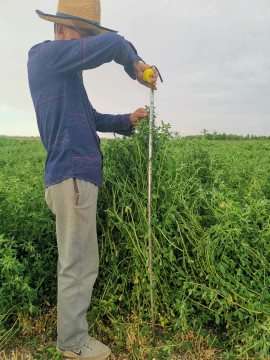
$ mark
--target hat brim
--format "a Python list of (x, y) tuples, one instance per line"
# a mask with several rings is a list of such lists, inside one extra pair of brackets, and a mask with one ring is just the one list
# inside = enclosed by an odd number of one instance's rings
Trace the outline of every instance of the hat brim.
[(97, 35), (100, 34), (110, 33), (110, 32), (114, 33), (118, 33), (118, 31), (113, 30), (103, 27), (97, 23), (81, 18), (72, 16), (67, 14), (58, 13), (55, 15), (46, 14), (38, 10), (36, 10), (36, 12), (40, 18), (52, 22), (63, 25), (71, 26), (72, 27), (89, 29), (94, 30)]

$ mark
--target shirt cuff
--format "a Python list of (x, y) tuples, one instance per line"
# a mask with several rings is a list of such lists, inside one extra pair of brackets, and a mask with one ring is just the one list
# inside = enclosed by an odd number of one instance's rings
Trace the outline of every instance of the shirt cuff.
[(134, 67), (133, 61), (140, 61), (140, 57), (136, 55), (135, 55), (131, 61), (130, 60), (129, 64), (124, 66), (124, 68), (127, 74), (134, 80), (136, 80), (136, 75)]
[(133, 131), (134, 129), (135, 131), (135, 126), (131, 124), (130, 119), (130, 115), (132, 114), (127, 114), (123, 115), (123, 131), (121, 131), (121, 134), (127, 136), (128, 136), (132, 135)]
[(133, 61), (140, 61), (141, 59), (138, 55), (136, 48), (134, 47), (132, 43), (126, 40), (126, 50), (128, 54), (128, 56), (130, 60), (124, 67), (125, 70), (130, 77), (134, 80), (136, 80), (136, 76), (134, 66)]

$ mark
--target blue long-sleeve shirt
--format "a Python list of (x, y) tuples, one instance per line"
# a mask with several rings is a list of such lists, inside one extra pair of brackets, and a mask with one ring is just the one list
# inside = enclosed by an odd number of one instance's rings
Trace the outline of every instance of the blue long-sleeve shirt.
[(121, 135), (130, 136), (135, 128), (130, 122), (130, 114), (118, 115), (101, 114), (94, 109), (88, 98), (83, 82), (82, 71), (95, 68), (103, 64), (113, 61), (124, 66), (125, 71), (132, 79), (136, 80), (133, 62), (142, 60), (133, 45), (118, 34), (110, 33), (91, 37), (68, 40), (45, 41), (32, 47), (29, 52), (28, 65), (29, 86), (36, 114), (37, 122), (42, 142), (47, 152), (45, 167), (45, 188), (71, 177), (76, 177), (94, 183), (99, 186), (103, 186), (102, 180), (103, 174), (103, 155), (100, 148), (100, 139), (96, 132), (114, 132)]

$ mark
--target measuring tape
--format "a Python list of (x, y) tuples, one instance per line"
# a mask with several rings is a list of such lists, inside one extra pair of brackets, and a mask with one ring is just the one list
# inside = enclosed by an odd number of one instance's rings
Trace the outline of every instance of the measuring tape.
[(154, 72), (153, 68), (155, 68), (158, 72), (161, 82), (163, 82), (163, 80), (160, 73), (157, 68), (156, 66), (152, 66), (150, 69), (146, 69), (143, 74), (143, 80), (149, 82), (147, 83), (152, 83), (152, 78), (154, 74)]
[[(148, 179), (148, 228), (149, 250), (149, 259), (150, 281), (150, 290), (151, 304), (152, 324), (153, 344), (155, 347), (155, 324), (154, 307), (153, 288), (152, 265), (152, 252), (151, 229), (151, 198), (152, 176), (152, 152), (153, 136), (152, 132), (153, 128), (154, 103), (154, 89), (150, 88), (150, 106), (149, 137), (149, 156)], [(154, 73), (153, 67), (158, 71), (154, 65), (150, 69), (146, 69), (143, 74), (143, 80), (151, 84)], [(159, 73), (162, 83), (163, 81)]]
[(143, 80), (149, 82), (147, 83), (152, 83), (152, 78), (154, 74), (154, 70), (151, 68), (152, 69), (148, 69), (144, 71), (143, 76)]

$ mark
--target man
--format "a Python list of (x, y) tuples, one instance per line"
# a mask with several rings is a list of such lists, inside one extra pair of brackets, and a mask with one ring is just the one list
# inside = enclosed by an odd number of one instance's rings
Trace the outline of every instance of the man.
[(93, 287), (98, 274), (99, 257), (96, 228), (96, 216), (98, 189), (102, 184), (103, 155), (100, 149), (100, 140), (96, 132), (113, 132), (130, 137), (140, 118), (147, 116), (147, 111), (141, 108), (130, 114), (118, 115), (101, 114), (95, 110), (88, 98), (84, 87), (82, 74), (83, 70), (93, 69), (105, 63), (113, 61), (123, 66), (129, 76), (143, 85), (156, 90), (158, 73), (155, 69), (152, 84), (143, 81), (143, 71), (151, 67), (141, 62), (136, 50), (132, 44), (112, 30), (100, 26), (100, 0), (59, 0), (57, 15), (45, 14), (37, 10), (38, 15), (42, 18), (55, 23), (55, 41), (45, 41), (32, 47), (29, 52), (28, 67), (29, 86), (35, 109), (40, 136), (47, 153), (45, 168), (45, 199), (50, 209), (56, 216), (56, 229), (58, 252), (57, 274), (58, 278), (57, 311), (57, 351), (65, 356), (82, 359), (106, 359), (112, 350), (107, 346), (89, 336), (86, 315), (90, 304)]

